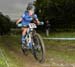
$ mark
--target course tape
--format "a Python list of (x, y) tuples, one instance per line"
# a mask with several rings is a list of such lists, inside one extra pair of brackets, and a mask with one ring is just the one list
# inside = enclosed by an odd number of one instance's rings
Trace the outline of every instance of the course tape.
[(44, 38), (42, 39), (49, 40), (75, 40), (75, 38)]

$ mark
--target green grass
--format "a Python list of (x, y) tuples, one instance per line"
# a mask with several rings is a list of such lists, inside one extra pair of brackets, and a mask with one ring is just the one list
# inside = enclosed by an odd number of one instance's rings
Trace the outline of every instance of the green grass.
[[(51, 37), (62, 38), (75, 38), (75, 32), (56, 32), (58, 33), (54, 32), (50, 32), (49, 36), (47, 37)], [(46, 37), (45, 33), (41, 33), (42, 36), (45, 37)]]
[(1, 55), (0, 57), (0, 67), (6, 67), (7, 66), (3, 57)]
[[(2, 49), (4, 51), (5, 55), (7, 58), (8, 63), (10, 67), (27, 67), (31, 66), (32, 67), (31, 64), (33, 65), (34, 63), (34, 67), (38, 67), (36, 66), (41, 67), (43, 67), (38, 64), (37, 65), (34, 59), (33, 61), (33, 57), (31, 55), (27, 57), (24, 56), (21, 52), (20, 46), (21, 48), (20, 37), (22, 36), (17, 35), (13, 35), (11, 36), (6, 36), (0, 37), (0, 49)], [(56, 41), (52, 40), (44, 40), (45, 45), (46, 49), (46, 62), (47, 64), (51, 64), (52, 66), (53, 67), (52, 61), (53, 62), (58, 63), (58, 64), (62, 63), (66, 64), (65, 63), (71, 64), (75, 63), (75, 41), (64, 41), (54, 40)], [(75, 33), (54, 33), (55, 34), (51, 33), (49, 37), (64, 37), (62, 36), (67, 37), (75, 37), (75, 34), (74, 36)], [(6, 65), (4, 60), (0, 54), (0, 67), (5, 67)], [(49, 60), (52, 58), (53, 58), (53, 60)], [(46, 37), (43, 35), (42, 35), (42, 36)]]
[(59, 59), (60, 58), (64, 60), (66, 62), (71, 63), (75, 63), (75, 41), (61, 41), (57, 40), (53, 41), (55, 40), (49, 40), (51, 41), (48, 40), (43, 41), (45, 42), (45, 45), (48, 53), (47, 53), (49, 57), (53, 57)]
[[(10, 67), (21, 67), (22, 65), (21, 62), (23, 60), (19, 61), (19, 56), (17, 54), (19, 52), (19, 48), (20, 48), (20, 37), (17, 38), (16, 36), (3, 36), (3, 37), (0, 37), (0, 47), (4, 51), (8, 59), (8, 63)], [(0, 57), (2, 59), (2, 57)], [(6, 67), (6, 65), (5, 66)], [(3, 63), (4, 63), (4, 62)], [(0, 64), (1, 65), (1, 64)], [(1, 66), (0, 66), (1, 67)], [(2, 67), (3, 67), (3, 66)]]

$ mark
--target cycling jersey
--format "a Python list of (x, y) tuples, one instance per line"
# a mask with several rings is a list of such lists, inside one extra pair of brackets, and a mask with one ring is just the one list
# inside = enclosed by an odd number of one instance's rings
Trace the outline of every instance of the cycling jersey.
[(32, 18), (37, 19), (37, 15), (35, 13), (33, 16), (29, 16), (28, 10), (27, 12), (26, 10), (22, 16), (22, 24), (23, 26), (26, 25), (24, 26), (28, 25), (29, 25), (29, 23), (34, 19)]

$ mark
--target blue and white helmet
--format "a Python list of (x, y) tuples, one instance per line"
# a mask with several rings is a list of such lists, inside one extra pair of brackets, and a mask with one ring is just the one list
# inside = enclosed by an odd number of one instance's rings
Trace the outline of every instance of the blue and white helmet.
[(35, 7), (31, 1), (29, 4), (28, 2), (27, 10), (31, 10), (35, 11)]

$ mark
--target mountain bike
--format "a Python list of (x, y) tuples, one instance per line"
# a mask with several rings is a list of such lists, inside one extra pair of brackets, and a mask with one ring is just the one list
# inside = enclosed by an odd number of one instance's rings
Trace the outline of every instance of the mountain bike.
[(30, 51), (33, 55), (36, 60), (40, 62), (44, 62), (45, 60), (45, 48), (44, 43), (42, 38), (35, 30), (36, 27), (37, 29), (37, 25), (35, 23), (31, 23), (30, 22), (29, 27), (27, 31), (26, 38), (25, 36), (26, 40), (25, 38), (25, 44), (23, 45), (27, 48), (22, 48), (23, 53), (26, 55), (29, 54), (26, 52)]

